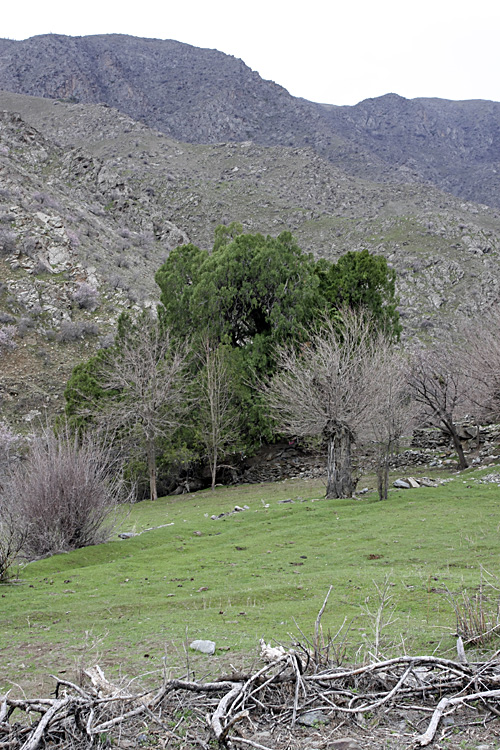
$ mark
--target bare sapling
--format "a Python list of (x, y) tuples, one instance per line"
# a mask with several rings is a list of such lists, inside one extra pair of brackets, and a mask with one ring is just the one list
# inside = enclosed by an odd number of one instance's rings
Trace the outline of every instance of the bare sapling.
[(148, 314), (144, 314), (138, 322), (118, 345), (107, 351), (103, 361), (100, 378), (104, 389), (113, 395), (108, 399), (101, 399), (98, 420), (105, 429), (140, 445), (147, 462), (151, 501), (157, 500), (157, 453), (158, 443), (161, 438), (169, 438), (182, 423), (188, 408), (187, 391), (188, 376), (186, 370), (187, 346), (175, 343), (170, 331), (159, 325), (158, 321)]
[(217, 472), (220, 461), (237, 445), (239, 432), (239, 421), (234, 402), (231, 376), (226, 352), (223, 346), (206, 337), (202, 340), (198, 355), (202, 368), (197, 383), (197, 392), (195, 400), (198, 417), (197, 421), (199, 438), (203, 446), (209, 463), (211, 478), (211, 490), (215, 488)]
[(408, 382), (414, 399), (421, 409), (421, 419), (436, 425), (445, 431), (451, 438), (458, 457), (459, 469), (465, 469), (468, 465), (457, 428), (457, 419), (466, 414), (468, 402), (468, 391), (467, 380), (458, 358), (458, 351), (450, 342), (444, 342), (440, 345), (436, 344), (431, 348), (418, 350), (413, 353), (408, 378)]
[(375, 465), (379, 499), (384, 501), (388, 496), (389, 472), (391, 459), (398, 449), (404, 436), (410, 432), (415, 418), (415, 406), (408, 383), (408, 369), (406, 360), (401, 350), (387, 341), (381, 340), (372, 364), (372, 378), (369, 387), (371, 395), (371, 404), (363, 435), (375, 448)]

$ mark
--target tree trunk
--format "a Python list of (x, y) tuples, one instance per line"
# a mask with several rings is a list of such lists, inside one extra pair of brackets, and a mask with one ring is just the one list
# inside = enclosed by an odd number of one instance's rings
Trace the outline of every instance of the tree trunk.
[(327, 479), (326, 498), (345, 498), (352, 497), (354, 487), (354, 483), (352, 477), (351, 446), (353, 438), (352, 434), (348, 428), (344, 426), (339, 426), (333, 434), (329, 435), (328, 440)]
[(386, 443), (380, 450), (377, 461), (377, 467), (376, 471), (377, 477), (377, 485), (379, 500), (387, 500), (388, 496), (389, 472), (389, 468), (390, 458), (393, 453), (392, 444), (387, 445)]
[(215, 447), (214, 452), (212, 457), (211, 468), (211, 475), (212, 479), (211, 486), (212, 491), (214, 491), (216, 482), (217, 464), (218, 454), (217, 447)]
[(147, 448), (147, 455), (148, 467), (150, 490), (150, 497), (151, 501), (156, 501), (158, 497), (157, 494), (156, 469), (156, 451), (154, 441), (148, 441)]
[(458, 455), (459, 469), (462, 470), (468, 468), (468, 463), (465, 457), (462, 444), (457, 431), (455, 424), (451, 418), (443, 417), (442, 421), (452, 438), (453, 444)]
[(383, 499), (386, 500), (388, 499), (388, 495), (389, 473), (389, 458), (390, 458), (389, 454), (386, 454), (384, 468), (384, 495)]

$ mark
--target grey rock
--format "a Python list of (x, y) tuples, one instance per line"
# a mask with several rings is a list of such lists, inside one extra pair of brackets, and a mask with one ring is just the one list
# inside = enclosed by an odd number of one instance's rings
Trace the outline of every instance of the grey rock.
[(124, 532), (117, 535), (122, 539), (128, 539), (136, 536), (137, 534), (134, 532)]
[(394, 481), (393, 486), (396, 488), (406, 489), (410, 489), (411, 488), (411, 484), (405, 479), (398, 479)]
[(420, 482), (413, 477), (408, 477), (406, 481), (409, 483), (411, 488), (419, 488), (420, 486)]
[(346, 737), (347, 738), (340, 738), (334, 741), (328, 745), (328, 750), (362, 750), (362, 746), (354, 739)]
[(215, 652), (216, 646), (215, 642), (208, 640), (195, 640), (190, 644), (190, 648), (192, 649), (208, 655), (213, 655)]
[(419, 480), (420, 486), (427, 487), (434, 487), (439, 486), (437, 482), (427, 477), (421, 477)]
[(329, 719), (328, 716), (319, 710), (312, 710), (314, 711), (309, 711), (301, 715), (297, 718), (297, 723), (306, 726), (313, 727), (322, 724), (328, 723)]

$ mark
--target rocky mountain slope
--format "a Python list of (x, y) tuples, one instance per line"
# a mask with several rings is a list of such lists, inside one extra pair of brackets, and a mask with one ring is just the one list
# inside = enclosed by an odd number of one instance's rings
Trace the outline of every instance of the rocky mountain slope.
[(119, 34), (76, 37), (45, 35), (22, 41), (0, 40), (0, 88), (13, 92), (85, 103), (103, 103), (115, 108), (180, 141), (200, 144), (252, 141), (259, 145), (310, 148), (323, 158), (349, 174), (377, 181), (407, 183), (428, 182), (461, 198), (500, 207), (500, 103), (481, 101), (456, 102), (436, 99), (407, 100), (394, 94), (367, 100), (353, 107), (322, 105), (295, 98), (277, 84), (263, 80), (240, 60), (217, 51), (197, 48), (171, 40), (143, 39)]
[(110, 107), (31, 97), (1, 92), (0, 103), (0, 410), (12, 420), (21, 424), (61, 407), (63, 388), (74, 364), (108, 343), (119, 311), (153, 304), (157, 296), (154, 273), (173, 246), (189, 240), (210, 248), (216, 224), (241, 220), (246, 231), (275, 234), (290, 228), (304, 250), (333, 259), (350, 249), (366, 248), (385, 255), (396, 269), (405, 336), (428, 335), (464, 315), (485, 311), (499, 296), (500, 215), (497, 210), (460, 200), (429, 186), (380, 183), (349, 175), (309, 148), (262, 146), (251, 141), (210, 144), (180, 143)]

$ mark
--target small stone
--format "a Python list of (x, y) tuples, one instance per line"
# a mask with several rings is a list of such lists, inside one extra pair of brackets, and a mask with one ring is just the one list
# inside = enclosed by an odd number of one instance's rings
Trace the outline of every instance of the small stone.
[(215, 652), (216, 646), (215, 642), (208, 640), (195, 640), (190, 644), (190, 648), (192, 649), (208, 655), (213, 655)]
[(322, 724), (328, 723), (329, 719), (322, 711), (318, 710), (310, 711), (303, 714), (297, 718), (297, 723), (306, 726), (313, 727)]
[(133, 532), (124, 532), (117, 535), (122, 539), (128, 539), (136, 536), (137, 534)]
[(428, 487), (436, 487), (438, 486), (437, 482), (427, 477), (421, 477), (419, 481), (421, 486)]
[(328, 745), (328, 750), (362, 750), (361, 745), (355, 740), (351, 738), (345, 737), (347, 738), (341, 738), (334, 741)]

